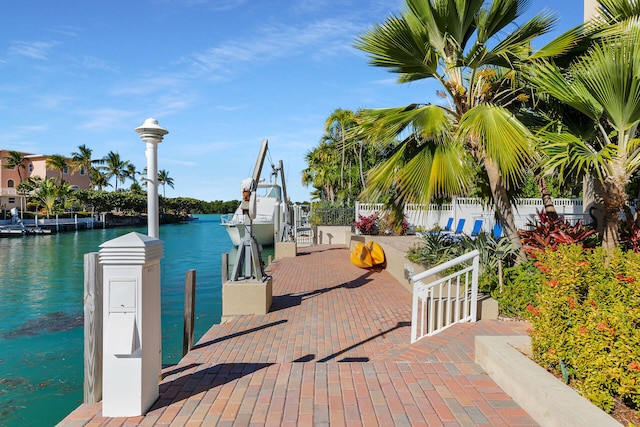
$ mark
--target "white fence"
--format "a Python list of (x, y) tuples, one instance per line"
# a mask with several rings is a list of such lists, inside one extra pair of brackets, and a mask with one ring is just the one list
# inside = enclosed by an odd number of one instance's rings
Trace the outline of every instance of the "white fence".
[[(456, 323), (468, 321), (475, 322), (477, 318), (477, 305), (479, 262), (479, 252), (475, 250), (452, 260), (444, 263), (412, 277), (413, 285), (413, 301), (411, 331), (411, 344), (427, 336), (435, 335)], [(450, 268), (472, 259), (472, 265), (454, 273), (427, 283), (422, 282)]]
[[(449, 218), (454, 218), (454, 229), (459, 219), (465, 219), (464, 234), (470, 234), (475, 220), (482, 219), (482, 231), (491, 232), (496, 221), (492, 207), (483, 205), (479, 199), (473, 198), (453, 198), (452, 203), (440, 205), (407, 204), (404, 209), (406, 219), (410, 226), (419, 227), (428, 230), (437, 227), (444, 228)], [(536, 211), (543, 211), (544, 207), (541, 199), (518, 199), (514, 206), (515, 224), (518, 228), (526, 228), (528, 224), (533, 222), (536, 217)], [(582, 220), (586, 223), (590, 222), (589, 215), (583, 212), (583, 199), (561, 199), (554, 199), (554, 205), (559, 215), (572, 222)], [(374, 213), (383, 211), (383, 204), (362, 203), (356, 202), (355, 218), (357, 222), (359, 215), (368, 216)]]

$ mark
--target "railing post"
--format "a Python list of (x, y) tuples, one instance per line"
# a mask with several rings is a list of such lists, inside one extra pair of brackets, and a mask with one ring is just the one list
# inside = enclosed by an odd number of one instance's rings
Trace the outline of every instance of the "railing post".
[(95, 403), (102, 400), (103, 326), (103, 306), (102, 273), (98, 258), (98, 252), (84, 254), (84, 399), (84, 403)]
[(415, 282), (413, 285), (412, 315), (411, 330), (411, 343), (414, 343), (417, 339), (418, 316), (419, 296), (419, 283)]
[(184, 312), (183, 346), (183, 350), (182, 351), (183, 357), (193, 348), (194, 336), (194, 319), (196, 288), (196, 270), (191, 269), (186, 272), (185, 289)]
[(479, 255), (477, 255), (473, 258), (473, 262), (472, 279), (471, 306), (471, 322), (477, 322), (477, 305), (478, 287), (479, 265)]

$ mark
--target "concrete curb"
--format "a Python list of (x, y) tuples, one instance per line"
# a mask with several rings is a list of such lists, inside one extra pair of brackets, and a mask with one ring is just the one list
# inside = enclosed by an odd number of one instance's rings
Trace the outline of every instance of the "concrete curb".
[(550, 426), (564, 427), (568, 426), (621, 427), (621, 424), (542, 368), (522, 353), (531, 351), (530, 337), (525, 336), (476, 336), (475, 341), (475, 360), (502, 389), (508, 394), (538, 423), (543, 427)]

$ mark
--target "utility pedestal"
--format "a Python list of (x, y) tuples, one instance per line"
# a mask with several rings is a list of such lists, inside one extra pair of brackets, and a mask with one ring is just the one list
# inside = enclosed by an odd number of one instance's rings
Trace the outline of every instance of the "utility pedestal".
[(104, 303), (103, 316), (103, 400), (102, 415), (106, 417), (125, 417), (144, 415), (159, 396), (159, 380), (161, 365), (161, 316), (160, 293), (160, 260), (162, 256), (163, 246), (160, 240), (138, 233), (130, 233), (100, 245), (99, 260), (103, 268)]

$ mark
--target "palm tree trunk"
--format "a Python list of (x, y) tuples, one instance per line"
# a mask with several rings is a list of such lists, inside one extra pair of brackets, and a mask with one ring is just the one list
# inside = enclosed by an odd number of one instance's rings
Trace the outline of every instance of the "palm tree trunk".
[(537, 168), (534, 178), (538, 187), (542, 200), (545, 212), (549, 217), (553, 218), (557, 218), (558, 216), (553, 203), (546, 181), (542, 172), (543, 171)]
[(359, 149), (359, 166), (360, 176), (362, 184), (363, 191), (366, 187), (366, 183), (364, 178), (363, 165), (363, 158), (362, 160), (363, 152), (364, 142), (361, 142)]
[(344, 131), (343, 129), (342, 144), (342, 157), (341, 162), (340, 181), (340, 186), (342, 190), (344, 187), (343, 176), (345, 161), (345, 144)]
[(506, 236), (512, 243), (517, 254), (516, 265), (526, 261), (527, 257), (520, 240), (514, 217), (512, 207), (502, 177), (496, 164), (485, 156), (483, 163), (489, 180), (490, 188), (498, 219), (501, 223)]
[(594, 178), (594, 188), (597, 199), (601, 199), (604, 207), (603, 230), (603, 239), (602, 246), (610, 253), (619, 243), (619, 215), (622, 208), (626, 202), (626, 192), (621, 180), (614, 177), (607, 177), (604, 184), (599, 180)]

